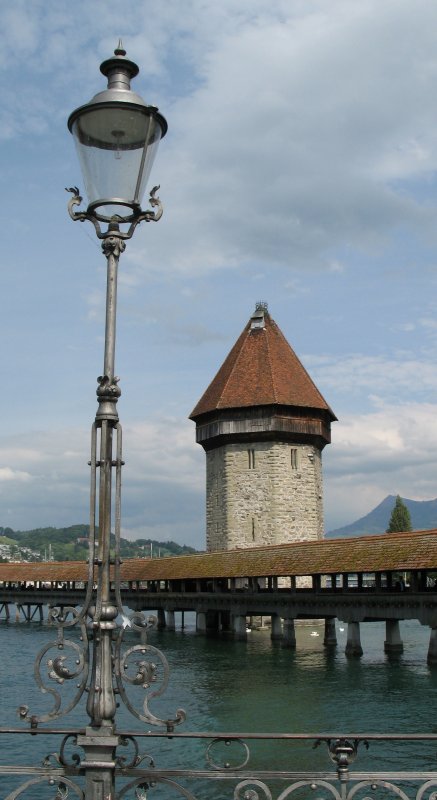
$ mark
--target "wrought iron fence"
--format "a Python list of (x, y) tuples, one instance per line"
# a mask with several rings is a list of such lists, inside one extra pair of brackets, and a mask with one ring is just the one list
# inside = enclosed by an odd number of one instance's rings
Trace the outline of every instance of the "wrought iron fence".
[[(437, 800), (437, 779), (436, 758), (437, 734), (288, 734), (183, 732), (168, 730), (164, 732), (124, 732), (116, 736), (113, 765), (116, 793), (100, 800), (155, 800), (182, 797), (192, 800), (207, 798), (232, 798), (236, 800), (303, 800), (310, 797), (316, 800), (379, 800), (397, 797), (406, 800)], [(34, 799), (61, 800), (68, 798), (85, 798), (84, 779), (87, 768), (100, 769), (81, 753), (81, 738), (86, 736), (86, 730), (52, 729), (37, 728), (30, 735), (56, 736), (61, 742), (58, 750), (48, 753), (38, 767), (0, 765), (0, 780), (9, 775), (9, 785), (15, 785), (2, 800)], [(378, 770), (382, 749), (388, 756), (393, 749), (399, 756), (399, 748), (404, 748), (406, 760), (420, 768), (401, 771)], [(0, 729), (0, 736), (29, 736), (29, 732), (16, 728)], [(162, 764), (156, 754), (163, 739), (166, 743)], [(258, 766), (267, 759), (271, 765)], [(107, 770), (108, 765), (106, 761), (100, 768)]]

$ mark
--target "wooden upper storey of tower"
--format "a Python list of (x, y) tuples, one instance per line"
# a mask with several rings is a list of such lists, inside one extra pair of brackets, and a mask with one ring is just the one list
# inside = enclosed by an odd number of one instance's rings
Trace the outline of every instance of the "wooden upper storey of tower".
[(231, 409), (246, 409), (270, 406), (282, 406), (297, 409), (304, 410), (322, 412), (328, 422), (337, 419), (280, 330), (269, 314), (265, 305), (259, 303), (254, 313), (214, 378), (192, 412), (190, 418), (197, 422), (204, 415)]

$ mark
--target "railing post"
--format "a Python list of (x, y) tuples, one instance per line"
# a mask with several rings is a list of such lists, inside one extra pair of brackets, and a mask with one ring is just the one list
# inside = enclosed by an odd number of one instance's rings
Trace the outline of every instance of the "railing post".
[(114, 779), (116, 747), (119, 743), (119, 737), (114, 735), (109, 728), (100, 727), (97, 732), (96, 728), (88, 727), (85, 735), (78, 735), (77, 740), (78, 746), (82, 747), (85, 753), (85, 759), (81, 764), (85, 771), (85, 800), (108, 800), (114, 797), (115, 786)]

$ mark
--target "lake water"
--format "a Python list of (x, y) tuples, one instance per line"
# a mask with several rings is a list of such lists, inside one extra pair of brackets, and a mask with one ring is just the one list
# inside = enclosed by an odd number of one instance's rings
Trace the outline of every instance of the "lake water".
[[(431, 669), (425, 664), (430, 630), (411, 621), (400, 624), (405, 653), (395, 658), (385, 656), (383, 649), (385, 626), (380, 623), (365, 623), (361, 627), (364, 656), (360, 659), (346, 659), (344, 652), (347, 625), (342, 632), (337, 624), (338, 647), (334, 651), (323, 648), (323, 627), (318, 638), (311, 635), (311, 627), (303, 626), (297, 629), (297, 651), (286, 650), (271, 642), (268, 630), (248, 633), (247, 643), (220, 638), (207, 638), (195, 633), (193, 621), (187, 614), (187, 628), (176, 633), (151, 631), (148, 642), (164, 651), (171, 668), (170, 682), (166, 695), (150, 708), (167, 719), (181, 706), (188, 714), (181, 731), (250, 732), (342, 732), (346, 733), (395, 732), (437, 732), (437, 668)], [(37, 711), (50, 708), (50, 698), (36, 691), (33, 679), (33, 657), (40, 648), (53, 638), (53, 629), (38, 623), (18, 624), (1, 621), (0, 626), (1, 665), (0, 676), (1, 707), (0, 726), (20, 726), (15, 709), (24, 702)], [(411, 745), (382, 746), (363, 754), (360, 764), (361, 768), (435, 769), (436, 743), (425, 746), (419, 743), (412, 752)], [(285, 754), (287, 769), (330, 769), (331, 765), (320, 748), (314, 753), (307, 744), (279, 749), (265, 744), (253, 747), (254, 767), (280, 766)], [(53, 737), (1, 736), (1, 763), (38, 763), (46, 754), (55, 750), (58, 742)], [(153, 741), (149, 748), (159, 766), (184, 763), (205, 769), (204, 746), (191, 742), (173, 743), (166, 740)], [(60, 727), (85, 726), (87, 717), (82, 707), (56, 724)], [(118, 727), (127, 730), (147, 730), (133, 719), (122, 707)], [(16, 785), (11, 778), (0, 777), (0, 800)], [(23, 800), (55, 797), (46, 788), (23, 796)]]

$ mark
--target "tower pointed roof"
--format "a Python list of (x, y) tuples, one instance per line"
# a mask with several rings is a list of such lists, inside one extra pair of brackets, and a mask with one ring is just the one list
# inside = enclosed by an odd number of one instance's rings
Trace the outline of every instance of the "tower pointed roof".
[(336, 418), (334, 414), (280, 330), (268, 312), (266, 303), (258, 303), (254, 313), (214, 378), (191, 413), (190, 418), (194, 420), (204, 414), (225, 409), (277, 405), (307, 409), (316, 409), (327, 413), (333, 422)]

